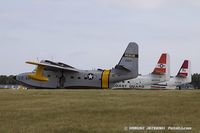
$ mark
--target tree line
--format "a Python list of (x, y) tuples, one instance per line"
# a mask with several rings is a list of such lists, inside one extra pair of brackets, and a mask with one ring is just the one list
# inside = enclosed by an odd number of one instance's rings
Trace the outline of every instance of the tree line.
[(196, 73), (192, 75), (192, 80), (191, 84), (193, 85), (195, 89), (200, 89), (200, 74)]
[(17, 85), (20, 83), (13, 78), (16, 76), (10, 75), (11, 76), (2, 75), (0, 77), (0, 85)]
[[(19, 83), (19, 82), (15, 80), (13, 75), (8, 76), (4, 75), (1, 75), (0, 78), (0, 85), (18, 85)], [(196, 73), (192, 75), (192, 82), (190, 84), (196, 89), (200, 89), (200, 74)]]

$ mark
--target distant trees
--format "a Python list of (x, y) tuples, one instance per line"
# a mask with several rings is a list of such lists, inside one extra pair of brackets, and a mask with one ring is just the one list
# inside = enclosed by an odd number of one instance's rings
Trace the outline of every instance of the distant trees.
[(14, 76), (12, 75), (8, 76), (2, 75), (0, 77), (0, 85), (15, 85), (19, 84), (14, 78)]
[(196, 73), (192, 75), (192, 80), (191, 84), (193, 85), (195, 89), (200, 89), (200, 74)]

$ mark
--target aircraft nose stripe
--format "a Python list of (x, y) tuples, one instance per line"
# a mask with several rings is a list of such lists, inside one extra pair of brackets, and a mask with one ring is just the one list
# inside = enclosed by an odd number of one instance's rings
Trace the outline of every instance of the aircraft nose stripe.
[(102, 73), (102, 83), (101, 84), (103, 89), (108, 89), (109, 87), (109, 80), (110, 70), (104, 70)]

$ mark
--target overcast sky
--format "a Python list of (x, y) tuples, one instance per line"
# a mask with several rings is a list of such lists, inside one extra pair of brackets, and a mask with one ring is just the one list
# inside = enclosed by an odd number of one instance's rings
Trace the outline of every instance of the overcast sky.
[(139, 66), (141, 74), (147, 74), (152, 71), (161, 53), (166, 52), (170, 54), (171, 58), (171, 75), (176, 75), (184, 59), (190, 59), (192, 62), (192, 71), (200, 73), (200, 14), (200, 0), (0, 0), (0, 60), (1, 64), (0, 69), (0, 75), (4, 75), (17, 74), (28, 71), (32, 71), (34, 67), (23, 62), (29, 60), (37, 60), (48, 59), (65, 63), (81, 69), (108, 68), (112, 68), (117, 64), (129, 42), (135, 42), (139, 44), (140, 51)]

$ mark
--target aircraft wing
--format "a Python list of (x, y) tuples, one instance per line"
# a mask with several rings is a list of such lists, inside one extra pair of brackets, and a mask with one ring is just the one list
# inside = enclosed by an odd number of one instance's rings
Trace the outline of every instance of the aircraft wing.
[(45, 70), (49, 70), (54, 71), (61, 70), (75, 72), (79, 72), (78, 69), (72, 67), (68, 65), (61, 63), (57, 63), (49, 61), (37, 62), (32, 61), (28, 61), (25, 63), (30, 64), (43, 67)]
[(28, 61), (25, 63), (35, 65), (37, 66), (37, 68), (34, 73), (29, 74), (28, 77), (31, 79), (39, 81), (48, 81), (49, 79), (49, 78), (44, 76), (43, 74), (43, 70), (59, 71), (60, 70), (70, 72), (79, 72), (78, 69), (75, 68), (70, 66), (63, 63), (58, 63), (46, 60), (39, 62)]

